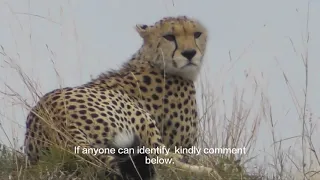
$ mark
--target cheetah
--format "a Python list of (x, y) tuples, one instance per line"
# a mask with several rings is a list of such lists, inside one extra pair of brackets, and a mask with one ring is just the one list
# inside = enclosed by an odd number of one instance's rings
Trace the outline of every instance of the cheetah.
[[(74, 146), (89, 147), (117, 148), (145, 146), (151, 148), (164, 147), (171, 148), (175, 146), (190, 147), (196, 143), (197, 139), (198, 123), (195, 82), (200, 71), (207, 42), (207, 30), (199, 21), (185, 16), (166, 17), (152, 25), (136, 25), (136, 30), (143, 40), (142, 46), (121, 68), (102, 73), (96, 78), (80, 86), (57, 89), (45, 94), (31, 110), (27, 117), (25, 138), (24, 145), (26, 154), (31, 164), (37, 163), (42, 152), (49, 149), (53, 144), (73, 150)], [(153, 165), (144, 163), (144, 158), (151, 154), (132, 154), (133, 159), (117, 154), (103, 154), (97, 156), (100, 161), (109, 166), (116, 169), (118, 174), (114, 179), (154, 179), (156, 176)], [(170, 153), (167, 157), (172, 157), (177, 167), (200, 173), (210, 173), (214, 171), (210, 168), (190, 165), (181, 161), (181, 155)], [(159, 156), (165, 156), (162, 154), (155, 154)], [(133, 169), (132, 160), (135, 165)]]

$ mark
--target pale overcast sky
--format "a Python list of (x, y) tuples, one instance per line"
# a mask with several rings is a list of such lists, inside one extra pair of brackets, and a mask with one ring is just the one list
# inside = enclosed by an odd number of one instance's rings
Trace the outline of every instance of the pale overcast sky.
[[(215, 95), (221, 101), (226, 99), (226, 110), (229, 117), (235, 88), (245, 91), (245, 102), (251, 104), (251, 98), (255, 100), (253, 109), (259, 114), (261, 91), (271, 104), (273, 119), (276, 124), (274, 129), (277, 139), (283, 139), (301, 135), (301, 123), (292, 93), (294, 93), (300, 105), (303, 105), (303, 92), (305, 80), (304, 67), (301, 58), (301, 54), (305, 54), (307, 46), (306, 41), (306, 36), (308, 0), (267, 0), (263, 1), (249, 0), (220, 1), (216, 0), (141, 0), (137, 1), (121, 0), (96, 0), (92, 1), (78, 0), (53, 0), (49, 1), (37, 0), (0, 0), (0, 42), (6, 53), (16, 61), (27, 75), (39, 84), (39, 90), (44, 93), (59, 87), (60, 80), (56, 75), (53, 66), (57, 69), (61, 77), (63, 86), (75, 86), (89, 81), (91, 77), (111, 68), (116, 68), (130, 57), (140, 46), (142, 41), (134, 29), (135, 24), (143, 23), (150, 24), (166, 16), (185, 15), (199, 19), (208, 29), (210, 38), (207, 50), (205, 71)], [(310, 38), (308, 47), (309, 53), (309, 83), (307, 107), (312, 114), (312, 120), (315, 125), (320, 117), (320, 72), (320, 32), (320, 0), (314, 0), (310, 2), (309, 19), (309, 26)], [(12, 104), (10, 98), (0, 95), (0, 122), (9, 136), (17, 136), (19, 146), (23, 144), (24, 125), (27, 112), (21, 108), (21, 104)], [(8, 59), (0, 55), (0, 91), (11, 92), (5, 87), (5, 83), (12, 87), (33, 105), (30, 94), (16, 72), (3, 61)], [(265, 149), (271, 153), (272, 138), (269, 121), (261, 121), (256, 151), (261, 156), (266, 155), (261, 152)], [(300, 140), (292, 139), (284, 142), (285, 148), (297, 150), (296, 154), (301, 153), (298, 144)], [(0, 128), (0, 143), (9, 144), (4, 132)], [(291, 83), (289, 88), (285, 82), (283, 71)], [(319, 137), (319, 127), (315, 128), (314, 137)], [(257, 84), (259, 93), (254, 96), (253, 91)], [(320, 152), (318, 139), (316, 149)], [(51, 59), (55, 61), (53, 65)]]

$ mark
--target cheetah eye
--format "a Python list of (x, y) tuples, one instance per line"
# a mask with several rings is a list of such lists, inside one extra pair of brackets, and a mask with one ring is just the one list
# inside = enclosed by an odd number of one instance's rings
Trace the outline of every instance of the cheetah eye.
[(194, 36), (196, 39), (198, 38), (203, 34), (200, 32), (196, 32), (195, 31)]
[(170, 41), (175, 41), (175, 36), (171, 34), (169, 34), (167, 35), (162, 36), (167, 40)]

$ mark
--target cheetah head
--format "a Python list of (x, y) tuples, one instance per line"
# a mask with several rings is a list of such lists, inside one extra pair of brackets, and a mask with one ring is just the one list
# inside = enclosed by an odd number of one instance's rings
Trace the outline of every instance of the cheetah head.
[(199, 21), (191, 19), (185, 16), (180, 16), (176, 17), (167, 17), (157, 22), (153, 25), (137, 25), (136, 28), (138, 32), (144, 41), (143, 48), (149, 49), (150, 63), (162, 70), (167, 74), (178, 75), (186, 79), (195, 80), (200, 71), (206, 47), (207, 36), (207, 32), (204, 26)]

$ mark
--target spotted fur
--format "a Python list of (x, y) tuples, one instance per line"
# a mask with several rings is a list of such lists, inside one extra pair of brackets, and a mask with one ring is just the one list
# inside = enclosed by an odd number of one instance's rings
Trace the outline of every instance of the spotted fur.
[[(196, 92), (194, 83), (200, 71), (206, 46), (207, 36), (207, 31), (199, 21), (184, 16), (164, 18), (153, 25), (137, 25), (136, 29), (143, 40), (143, 45), (120, 69), (103, 73), (96, 78), (85, 84), (75, 87), (69, 87), (55, 90), (44, 95), (32, 109), (27, 118), (27, 129), (25, 137), (25, 151), (31, 162), (35, 163), (39, 160), (42, 150), (48, 149), (52, 143), (71, 148), (75, 145), (86, 147), (119, 147), (143, 145), (147, 147), (157, 147), (164, 146), (173, 148), (174, 146), (191, 147), (196, 143), (197, 139), (198, 118), (197, 113)], [(139, 179), (138, 174), (127, 167), (132, 167), (128, 161), (118, 162), (119, 157), (115, 155), (100, 155), (99, 159), (106, 164), (117, 168), (124, 179)], [(142, 159), (147, 155), (133, 157), (140, 174), (146, 179), (156, 178), (152, 164), (148, 167)]]

